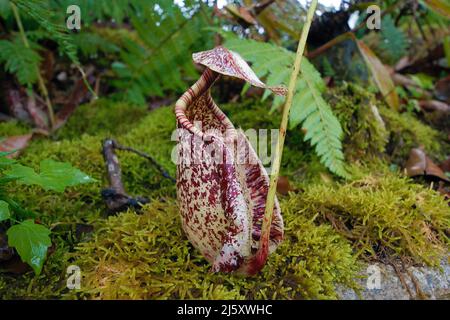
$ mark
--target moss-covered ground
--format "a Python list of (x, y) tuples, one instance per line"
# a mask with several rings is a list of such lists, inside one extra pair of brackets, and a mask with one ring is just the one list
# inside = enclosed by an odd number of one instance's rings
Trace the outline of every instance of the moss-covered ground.
[[(344, 126), (346, 155), (353, 178), (348, 181), (334, 181), (306, 143), (300, 130), (288, 132), (282, 172), (298, 190), (280, 198), (286, 229), (286, 239), (259, 275), (252, 278), (210, 273), (208, 264), (190, 244), (182, 232), (173, 183), (163, 177), (147, 160), (130, 153), (118, 152), (127, 193), (147, 197), (152, 201), (139, 212), (131, 211), (106, 218), (106, 207), (100, 195), (101, 189), (107, 186), (106, 170), (101, 151), (102, 139), (115, 137), (120, 143), (149, 153), (174, 176), (176, 168), (170, 159), (175, 142), (170, 139), (176, 122), (170, 106), (150, 111), (122, 103), (101, 100), (80, 107), (65, 126), (52, 138), (35, 137), (18, 161), (36, 168), (42, 159), (49, 158), (69, 162), (94, 178), (97, 182), (69, 189), (63, 194), (46, 192), (34, 187), (12, 184), (8, 190), (24, 206), (39, 213), (40, 220), (52, 228), (54, 245), (41, 275), (35, 276), (31, 271), (20, 275), (4, 272), (0, 274), (0, 298), (110, 299), (115, 298), (163, 299), (167, 298), (262, 299), (266, 298), (313, 299), (338, 299), (334, 286), (339, 283), (352, 287), (362, 262), (373, 260), (383, 261), (401, 259), (413, 264), (436, 265), (449, 247), (450, 207), (438, 193), (403, 176), (401, 172), (389, 171), (389, 164), (404, 161), (410, 147), (423, 146), (431, 155), (449, 153), (437, 142), (439, 133), (405, 114), (398, 114), (376, 104), (371, 96), (354, 87), (345, 86), (330, 94), (330, 101)], [(222, 107), (236, 125), (245, 129), (277, 128), (280, 119), (277, 114), (268, 114), (268, 104), (261, 104), (250, 100)], [(72, 264), (80, 266), (82, 274), (81, 290), (70, 291), (66, 287), (66, 267)], [(28, 128), (18, 123), (0, 123), (0, 137), (27, 132)], [(93, 232), (80, 233), (78, 228), (86, 224), (94, 226)]]

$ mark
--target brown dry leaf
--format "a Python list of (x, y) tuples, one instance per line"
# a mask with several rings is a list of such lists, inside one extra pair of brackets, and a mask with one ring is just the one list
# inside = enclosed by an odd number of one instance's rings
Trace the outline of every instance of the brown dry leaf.
[(440, 101), (434, 100), (423, 100), (419, 101), (419, 103), (420, 107), (425, 111), (430, 112), (435, 112), (450, 113), (450, 106), (446, 103)]
[(278, 179), (277, 187), (277, 191), (278, 193), (283, 195), (287, 195), (289, 192), (294, 190), (290, 184), (288, 177), (284, 176), (280, 176)]
[(444, 171), (446, 172), (450, 172), (450, 156), (442, 163), (441, 163), (439, 167)]
[[(271, 40), (272, 40), (276, 43), (279, 44), (281, 40), (281, 38), (280, 34), (278, 30), (283, 30), (281, 29), (285, 26), (283, 24), (278, 22), (277, 19), (269, 10), (264, 10), (266, 11), (261, 12), (257, 17), (258, 22), (262, 25), (264, 29), (268, 34)], [(289, 30), (289, 29), (286, 25), (286, 28), (284, 28), (284, 31)]]
[(244, 7), (239, 7), (233, 4), (232, 4), (225, 6), (226, 11), (228, 11), (232, 16), (238, 20), (240, 20), (245, 23), (249, 25), (253, 25), (257, 23), (250, 11)]
[[(61, 110), (60, 109), (56, 115), (56, 122), (53, 129), (56, 130), (63, 126), (67, 121), (80, 104), (85, 100), (89, 93), (88, 88), (82, 78), (81, 78), (76, 81), (71, 93), (67, 98), (64, 105)], [(90, 85), (93, 85), (94, 79), (92, 76), (94, 69), (91, 67), (86, 70), (86, 76), (88, 79)]]
[(47, 113), (42, 110), (42, 109), (38, 107), (36, 99), (34, 95), (32, 95), (28, 97), (28, 98), (26, 106), (28, 112), (37, 128), (42, 129), (48, 131), (49, 127), (49, 122)]
[(427, 5), (433, 10), (443, 16), (449, 19), (450, 19), (450, 3), (447, 1), (449, 0), (424, 0)]
[(11, 258), (7, 260), (0, 263), (0, 269), (4, 272), (5, 272), (18, 275), (24, 274), (32, 270), (30, 266), (22, 261), (20, 257), (16, 254), (14, 254)]
[(435, 90), (436, 96), (439, 100), (446, 101), (449, 105), (450, 103), (450, 75), (446, 77), (441, 79), (436, 83)]
[(359, 49), (365, 61), (371, 72), (376, 84), (384, 97), (389, 106), (394, 109), (398, 110), (399, 106), (399, 99), (395, 89), (395, 86), (390, 75), (389, 71), (378, 58), (372, 50), (361, 41), (355, 39)]
[(418, 148), (415, 148), (411, 150), (409, 158), (406, 164), (406, 169), (407, 175), (411, 177), (420, 176), (427, 176), (434, 177), (447, 182), (450, 182), (448, 178), (439, 166), (438, 166), (426, 155), (424, 151)]
[(32, 134), (25, 134), (27, 135), (12, 136), (5, 138), (4, 139), (0, 141), (0, 152), (10, 152), (16, 150), (18, 151), (16, 152), (15, 152), (7, 156), (9, 158), (13, 158), (17, 156), (18, 156), (18, 152), (23, 149), (27, 146), (29, 141), (32, 137)]

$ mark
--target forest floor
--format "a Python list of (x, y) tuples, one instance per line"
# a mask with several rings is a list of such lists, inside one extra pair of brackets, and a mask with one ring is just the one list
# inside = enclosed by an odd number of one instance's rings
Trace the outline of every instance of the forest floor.
[[(433, 154), (449, 154), (447, 146), (435, 143), (440, 133), (405, 114), (394, 114), (382, 105), (378, 105), (384, 123), (378, 128), (372, 126), (347, 127), (345, 146), (357, 159), (351, 164), (352, 180), (334, 182), (308, 145), (303, 140), (300, 132), (289, 132), (282, 167), (282, 175), (291, 186), (279, 194), (287, 237), (277, 251), (271, 255), (267, 265), (257, 277), (249, 278), (211, 273), (209, 264), (191, 245), (182, 231), (176, 200), (176, 190), (173, 182), (165, 178), (144, 158), (125, 152), (118, 153), (126, 191), (132, 196), (144, 196), (151, 201), (141, 209), (109, 216), (100, 191), (109, 185), (102, 153), (102, 140), (112, 137), (123, 145), (136, 148), (151, 155), (174, 177), (176, 171), (170, 157), (176, 142), (170, 140), (176, 123), (172, 107), (162, 107), (152, 111), (118, 102), (99, 100), (80, 107), (54, 138), (37, 138), (22, 152), (20, 162), (36, 168), (42, 159), (50, 158), (71, 163), (94, 178), (97, 182), (72, 188), (61, 194), (41, 191), (38, 187), (13, 184), (10, 191), (17, 200), (26, 202), (29, 209), (39, 212), (41, 220), (52, 228), (54, 242), (41, 275), (37, 276), (18, 261), (11, 261), (4, 267), (8, 272), (0, 274), (0, 298), (110, 299), (119, 298), (161, 299), (166, 298), (225, 299), (339, 299), (338, 287), (352, 288), (357, 293), (364, 289), (367, 264), (377, 262), (400, 269), (413, 266), (437, 266), (447, 256), (450, 209), (443, 196), (426, 184), (416, 182), (404, 176), (402, 170), (380, 159), (379, 153), (390, 135), (400, 137), (403, 145), (392, 148), (394, 157), (403, 162), (410, 148), (420, 145)], [(260, 129), (278, 127), (279, 115), (268, 115), (268, 105), (250, 100), (222, 106), (236, 127)], [(341, 120), (357, 118), (364, 113), (359, 111), (369, 105), (370, 95), (352, 92), (358, 88), (343, 88), (330, 95), (330, 101)], [(66, 268), (70, 265), (80, 266), (82, 278), (80, 291), (66, 288)], [(29, 128), (16, 122), (0, 123), (0, 133), (11, 136), (28, 132)], [(367, 134), (379, 139), (380, 146), (366, 144)], [(345, 98), (333, 104), (333, 97), (340, 96)]]

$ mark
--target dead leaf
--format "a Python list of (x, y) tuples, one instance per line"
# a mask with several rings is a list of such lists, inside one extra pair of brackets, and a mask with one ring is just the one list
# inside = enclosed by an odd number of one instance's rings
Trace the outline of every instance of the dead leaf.
[(398, 110), (399, 106), (399, 99), (395, 89), (395, 86), (388, 70), (371, 49), (362, 42), (362, 41), (355, 39), (359, 49), (367, 65), (371, 72), (376, 84), (389, 106), (394, 109)]
[(444, 101), (450, 104), (450, 76), (448, 76), (444, 78), (439, 80), (436, 84), (435, 89), (436, 97), (440, 100)]
[(8, 110), (8, 113), (15, 118), (26, 122), (31, 120), (25, 106), (26, 95), (22, 92), (12, 87), (12, 85), (7, 84), (5, 87), (5, 93)]
[(418, 148), (415, 148), (411, 150), (409, 158), (406, 164), (406, 172), (409, 177), (422, 176), (427, 176), (437, 178), (446, 182), (450, 182), (448, 178), (439, 166), (438, 166), (427, 156), (423, 150)]
[(448, 1), (449, 0), (424, 0), (427, 5), (434, 11), (447, 18), (450, 19), (450, 5)]
[[(56, 115), (56, 124), (55, 122), (54, 131), (64, 125), (73, 113), (86, 97), (88, 95), (89, 91), (83, 79), (79, 78), (75, 84), (70, 95), (66, 101), (63, 107)], [(95, 70), (92, 67), (87, 69), (86, 73), (86, 77), (87, 77), (91, 86), (94, 80), (91, 76)]]
[(9, 248), (8, 243), (5, 232), (0, 227), (0, 262), (2, 261), (6, 261), (12, 258), (14, 253), (14, 251), (10, 246)]
[(28, 97), (27, 103), (26, 105), (28, 112), (37, 128), (47, 130), (48, 132), (49, 127), (49, 123), (47, 113), (37, 106), (36, 101), (36, 99), (34, 95), (32, 95)]
[(284, 176), (280, 176), (278, 179), (277, 187), (277, 191), (278, 193), (283, 195), (287, 195), (289, 192), (294, 190), (290, 184), (288, 177)]
[(15, 152), (7, 156), (9, 158), (13, 158), (18, 156), (20, 150), (24, 149), (28, 144), (29, 140), (32, 138), (32, 134), (27, 134), (25, 135), (13, 136), (5, 138), (4, 139), (0, 141), (0, 152), (10, 152), (16, 150), (18, 151), (16, 152)]
[(250, 11), (244, 7), (239, 7), (233, 4), (228, 4), (230, 5), (225, 6), (226, 11), (228, 11), (232, 16), (238, 20), (238, 22), (242, 22), (248, 26), (249, 25), (254, 25), (257, 23)]
[(434, 100), (423, 100), (419, 101), (419, 103), (420, 107), (425, 111), (430, 112), (435, 112), (450, 113), (450, 106), (446, 103), (440, 101)]
[(444, 162), (439, 165), (440, 168), (445, 172), (450, 172), (450, 155)]

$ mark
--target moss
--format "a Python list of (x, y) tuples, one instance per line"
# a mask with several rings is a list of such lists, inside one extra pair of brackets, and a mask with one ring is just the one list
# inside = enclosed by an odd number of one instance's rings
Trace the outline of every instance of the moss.
[[(102, 219), (106, 210), (105, 204), (100, 195), (100, 190), (108, 185), (104, 160), (101, 151), (101, 143), (108, 131), (113, 129), (114, 115), (106, 111), (112, 106), (103, 103), (100, 112), (89, 112), (75, 115), (65, 134), (69, 139), (54, 141), (47, 139), (34, 139), (28, 148), (23, 151), (20, 162), (38, 169), (40, 160), (48, 158), (69, 162), (99, 181), (98, 182), (70, 188), (65, 193), (44, 192), (38, 187), (13, 183), (7, 186), (8, 194), (13, 194), (15, 199), (25, 207), (38, 213), (39, 219), (48, 226), (65, 225), (72, 225), (76, 223), (92, 223), (96, 225), (97, 221)], [(175, 127), (175, 118), (171, 109), (167, 107), (158, 109), (141, 118), (137, 124), (134, 120), (127, 124), (121, 121), (121, 128), (113, 132), (113, 136), (125, 145), (131, 146), (150, 154), (174, 176), (175, 167), (171, 160), (171, 152), (174, 144), (169, 143), (172, 131)], [(123, 172), (123, 179), (127, 192), (132, 195), (140, 195), (153, 199), (175, 196), (175, 185), (163, 177), (147, 160), (130, 153), (118, 152)], [(52, 298), (60, 294), (53, 285), (47, 285), (57, 279), (64, 279), (66, 259), (53, 260), (51, 255), (41, 275), (37, 277), (31, 272), (21, 276), (0, 276), (0, 297), (31, 297)], [(54, 232), (52, 241), (63, 244), (61, 251), (67, 253), (73, 244), (67, 232)], [(76, 134), (76, 128), (94, 133), (100, 130), (99, 135)], [(126, 105), (113, 106), (112, 109), (126, 111)], [(88, 127), (83, 127), (78, 121), (86, 123)], [(16, 283), (14, 289), (8, 283)], [(108, 121), (103, 118), (111, 115)], [(142, 143), (149, 140), (153, 143)], [(128, 124), (130, 129), (126, 132)], [(130, 106), (130, 111), (135, 110)]]
[(23, 123), (16, 120), (11, 120), (4, 122), (0, 122), (0, 139), (2, 139), (9, 136), (21, 135), (29, 133), (31, 129), (28, 125)]
[(79, 138), (80, 134), (86, 134), (106, 137), (111, 135), (120, 136), (128, 132), (139, 123), (141, 119), (147, 115), (148, 111), (145, 107), (132, 105), (126, 103), (114, 102), (105, 99), (101, 99), (92, 103), (79, 106), (69, 120), (57, 133), (58, 139), (74, 139)]
[[(385, 164), (377, 163), (369, 168), (354, 170), (355, 181), (344, 184), (310, 184), (324, 169), (306, 143), (300, 130), (289, 132), (283, 162), (285, 174), (289, 175), (293, 184), (302, 184), (303, 193), (286, 196), (280, 200), (286, 225), (286, 239), (273, 255), (261, 274), (251, 279), (209, 272), (210, 266), (189, 243), (183, 234), (175, 200), (175, 186), (152, 167), (147, 160), (125, 152), (119, 152), (125, 186), (130, 194), (148, 197), (153, 201), (138, 215), (132, 211), (106, 219), (102, 218), (105, 207), (99, 191), (107, 185), (105, 165), (101, 152), (101, 141), (110, 135), (124, 144), (149, 153), (174, 176), (176, 171), (170, 155), (176, 142), (169, 142), (176, 123), (172, 108), (164, 107), (148, 113), (122, 104), (110, 104), (107, 100), (81, 107), (59, 134), (58, 140), (34, 139), (19, 160), (36, 168), (41, 160), (47, 158), (70, 162), (99, 181), (69, 189), (62, 194), (43, 191), (35, 187), (13, 184), (8, 187), (8, 192), (27, 208), (38, 212), (41, 220), (52, 228), (56, 250), (45, 263), (43, 273), (37, 277), (31, 272), (20, 276), (0, 274), (0, 297), (5, 298), (177, 298), (264, 299), (268, 298), (309, 299), (337, 299), (334, 289), (336, 282), (351, 286), (359, 266), (357, 262), (358, 257), (380, 259), (383, 251), (390, 257), (409, 257), (413, 262), (435, 264), (448, 241), (449, 209), (439, 195), (385, 170), (378, 174)], [(278, 128), (279, 115), (269, 115), (267, 104), (247, 101), (240, 104), (222, 106), (236, 125), (245, 128)], [(65, 288), (65, 270), (68, 264), (78, 264), (84, 277), (81, 292), (68, 292)], [(90, 241), (79, 243), (70, 233), (58, 227), (88, 222), (96, 228)], [(0, 127), (21, 130), (20, 124), (7, 123)]]
[(414, 115), (406, 112), (404, 113), (400, 113), (384, 106), (379, 108), (381, 115), (386, 122), (386, 126), (390, 134), (390, 141), (386, 151), (391, 155), (392, 160), (397, 163), (402, 163), (408, 158), (411, 148), (423, 147), (426, 152), (431, 155), (438, 158), (442, 158), (446, 155), (440, 142), (447, 140), (439, 132), (418, 120)]
[(378, 158), (384, 158), (401, 165), (407, 159), (411, 149), (421, 146), (430, 154), (438, 158), (443, 158), (445, 154), (445, 146), (441, 141), (447, 140), (438, 131), (420, 121), (411, 113), (400, 113), (387, 107), (383, 102), (375, 98), (373, 94), (355, 84), (345, 83), (339, 87), (330, 90), (327, 94), (327, 99), (340, 121), (344, 131), (344, 149), (347, 159), (351, 161), (362, 161), (366, 163)]
[(344, 184), (330, 185), (313, 185), (306, 189), (304, 193), (297, 196), (302, 207), (299, 211), (304, 215), (311, 217), (319, 214), (318, 223), (331, 223), (337, 231), (351, 241), (359, 256), (369, 259), (376, 259), (383, 260), (388, 259), (405, 258), (411, 263), (425, 264), (437, 266), (445, 253), (448, 249), (449, 241), (448, 235), (450, 223), (450, 208), (441, 195), (436, 192), (421, 185), (415, 184), (407, 178), (385, 170), (381, 173), (367, 173), (361, 178), (361, 172), (353, 174), (358, 178), (354, 181)]
[(387, 131), (379, 115), (376, 100), (374, 96), (356, 84), (344, 83), (343, 85), (330, 91), (327, 98), (334, 111), (343, 127), (344, 135), (344, 142), (343, 140), (344, 149), (347, 159), (352, 161), (359, 160), (369, 161), (379, 157), (384, 153), (388, 135)]
[(260, 275), (251, 279), (225, 274), (213, 274), (209, 272), (210, 266), (189, 243), (182, 232), (178, 209), (174, 201), (155, 202), (148, 206), (143, 215), (137, 215), (132, 211), (116, 217), (111, 217), (102, 224), (93, 241), (81, 244), (74, 256), (75, 262), (83, 271), (83, 288), (78, 297), (106, 299), (186, 299), (222, 299), (313, 298), (318, 299), (337, 298), (334, 289), (336, 283), (341, 282), (351, 286), (358, 267), (349, 245), (328, 226), (317, 226), (298, 212), (291, 200), (283, 202), (286, 227), (286, 239), (277, 251), (271, 256), (268, 264)]

